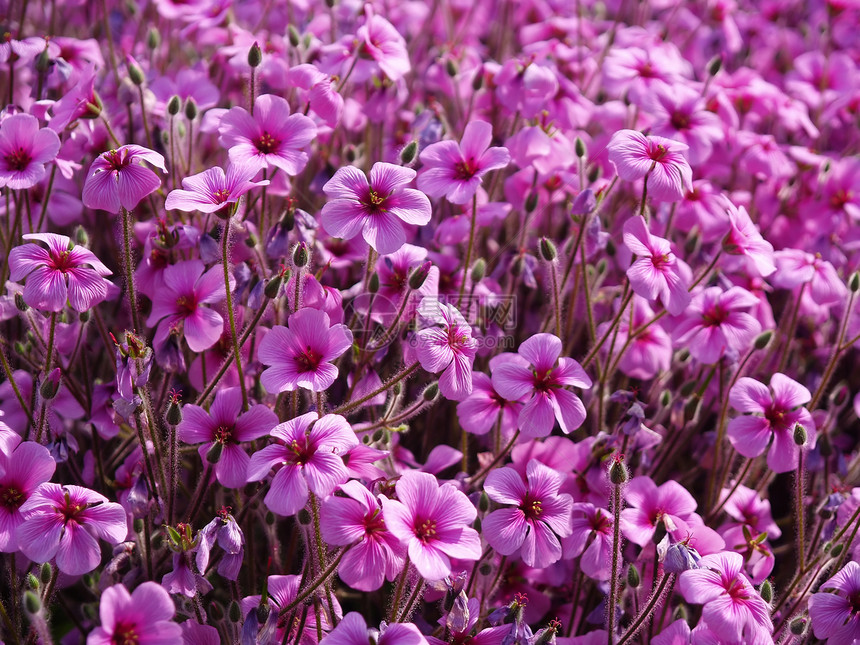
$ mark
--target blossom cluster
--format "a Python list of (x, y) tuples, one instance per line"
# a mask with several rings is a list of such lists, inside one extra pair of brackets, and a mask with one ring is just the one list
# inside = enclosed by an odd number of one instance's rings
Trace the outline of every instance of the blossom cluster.
[(173, 0), (0, 2), (0, 364), (0, 644), (56, 644), (546, 645), (860, 643), (860, 378), (851, 367), (860, 348), (860, 6), (856, 0), (607, 0), (325, 0)]

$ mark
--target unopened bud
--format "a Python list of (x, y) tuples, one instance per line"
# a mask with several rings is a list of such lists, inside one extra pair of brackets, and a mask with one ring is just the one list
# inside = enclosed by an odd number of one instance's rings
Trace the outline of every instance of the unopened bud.
[(667, 533), (667, 530), (664, 521), (658, 521), (655, 525), (655, 529), (651, 540), (654, 545), (659, 544), (663, 540)]
[(192, 97), (188, 97), (186, 100), (184, 113), (186, 117), (189, 121), (193, 121), (196, 117), (198, 113), (198, 108), (195, 101)]
[(483, 513), (488, 512), (490, 505), (490, 501), (488, 495), (483, 490), (479, 498), (478, 505), (478, 509)]
[(492, 566), (488, 563), (483, 563), (479, 568), (479, 573), (484, 576), (489, 576), (492, 571)]
[(144, 519), (138, 518), (133, 521), (133, 529), (135, 533), (139, 534), (143, 533), (144, 529)]
[(312, 520), (311, 514), (308, 510), (303, 508), (304, 509), (300, 509), (297, 515), (297, 519), (300, 525), (307, 526), (311, 524)]
[(223, 606), (219, 602), (215, 601), (209, 600), (207, 604), (208, 612), (209, 617), (214, 621), (217, 622), (223, 619), (225, 614)]
[(39, 596), (32, 591), (27, 590), (24, 594), (24, 606), (28, 614), (34, 615), (40, 611), (42, 605)]
[(539, 244), (539, 250), (541, 257), (544, 261), (551, 262), (555, 261), (558, 255), (556, 246), (552, 241), (545, 237), (542, 237)]
[(577, 157), (581, 159), (585, 157), (587, 153), (587, 150), (584, 142), (579, 136), (575, 140), (575, 153)]
[(481, 518), (476, 518), (474, 522), (473, 523), (473, 528), (474, 528), (476, 532), (481, 533), (482, 531), (482, 523)]
[(370, 277), (368, 284), (368, 291), (373, 294), (377, 293), (379, 289), (380, 285), (380, 280), (378, 272), (374, 272)]
[(36, 590), (39, 588), (40, 584), (38, 577), (31, 573), (27, 573), (27, 587), (32, 590)]
[(438, 382), (432, 382), (425, 388), (422, 394), (423, 399), (428, 402), (433, 401), (438, 395), (439, 391), (439, 387)]
[(271, 300), (277, 298), (281, 287), (283, 283), (283, 279), (280, 274), (276, 274), (270, 279), (269, 279), (264, 287), (264, 293), (265, 297)]
[(524, 208), (526, 213), (532, 213), (536, 209), (538, 202), (539, 197), (537, 191), (531, 191), (528, 195), (525, 201)]
[(660, 396), (660, 405), (665, 408), (667, 408), (671, 405), (672, 399), (672, 395), (670, 390), (666, 389), (667, 390), (663, 390)]
[(720, 70), (722, 66), (722, 62), (721, 57), (715, 56), (708, 64), (707, 68), (709, 76), (715, 76)]
[(830, 555), (832, 558), (836, 558), (840, 556), (844, 549), (844, 544), (835, 544), (830, 550)]
[(773, 330), (767, 330), (756, 337), (754, 341), (754, 348), (757, 350), (762, 350), (766, 348), (770, 342), (773, 336)]
[(147, 37), (147, 45), (150, 50), (157, 50), (161, 43), (161, 35), (158, 29), (153, 27), (148, 30)]
[(239, 623), (242, 619), (242, 615), (240, 606), (238, 602), (234, 600), (230, 604), (228, 610), (228, 616), (231, 622), (235, 623)]
[(28, 311), (29, 307), (25, 301), (21, 292), (15, 292), (14, 300), (16, 307), (20, 312), (24, 313)]
[(849, 288), (851, 292), (856, 293), (860, 288), (860, 272), (855, 271), (850, 275), (848, 283)]
[(472, 90), (475, 92), (479, 91), (483, 87), (484, 81), (483, 66), (477, 70), (472, 82)]
[(128, 71), (129, 78), (135, 86), (140, 86), (144, 83), (145, 77), (143, 71), (132, 57), (128, 56), (126, 60), (126, 64)]
[(773, 599), (773, 589), (772, 585), (768, 579), (765, 579), (760, 586), (759, 591), (761, 597), (765, 603), (770, 604)]
[(418, 148), (418, 143), (416, 140), (412, 140), (404, 146), (400, 154), (401, 164), (407, 165), (413, 162), (417, 154)]
[(36, 59), (35, 63), (35, 67), (38, 72), (45, 72), (49, 69), (50, 65), (50, 55), (47, 48), (43, 49)]
[(789, 630), (792, 635), (797, 636), (802, 636), (806, 633), (808, 625), (808, 618), (804, 616), (800, 616), (793, 619), (789, 622)]
[(700, 409), (702, 405), (702, 399), (696, 395), (686, 403), (684, 407), (684, 419), (689, 422), (697, 418)]
[(48, 400), (52, 400), (57, 394), (60, 384), (60, 377), (61, 373), (59, 368), (54, 368), (47, 376), (40, 386), (40, 394), (43, 399)]
[(640, 587), (641, 579), (638, 570), (635, 565), (631, 564), (628, 569), (627, 574), (627, 581), (629, 586), (634, 589)]
[(446, 72), (451, 78), (455, 77), (458, 73), (458, 69), (457, 65), (455, 61), (451, 59), (447, 59), (445, 64), (446, 68)]
[(288, 37), (290, 45), (294, 48), (298, 47), (301, 40), (300, 35), (298, 31), (295, 26), (291, 24), (288, 28)]
[(223, 453), (224, 444), (219, 441), (215, 441), (212, 445), (207, 451), (205, 456), (207, 463), (214, 465), (219, 462)]
[(264, 625), (267, 621), (271, 612), (271, 607), (267, 603), (258, 605), (256, 609), (256, 617), (260, 625)]
[(262, 52), (260, 47), (257, 42), (254, 42), (250, 49), (248, 53), (248, 63), (250, 67), (255, 68), (261, 64), (262, 60)]
[(802, 446), (806, 444), (808, 437), (807, 431), (804, 426), (798, 423), (796, 424), (794, 429), (793, 434), (794, 443), (798, 446)]
[(848, 402), (850, 395), (850, 389), (847, 383), (842, 381), (835, 385), (828, 397), (829, 402), (832, 407), (839, 408), (843, 407)]
[(43, 584), (48, 584), (51, 580), (53, 576), (53, 571), (52, 567), (50, 563), (46, 562), (47, 563), (43, 563), (40, 569), (40, 579)]
[(355, 145), (349, 144), (344, 149), (344, 157), (347, 162), (351, 164), (355, 162), (358, 157), (358, 151)]
[(178, 95), (173, 95), (168, 102), (167, 106), (167, 110), (169, 115), (174, 116), (178, 114), (181, 108), (181, 101)]
[(609, 471), (609, 478), (611, 483), (616, 486), (625, 483), (629, 478), (629, 474), (623, 460), (623, 456), (617, 455), (613, 458)]
[(473, 284), (475, 284), (481, 281), (485, 275), (486, 271), (486, 262), (483, 258), (479, 258), (473, 263), (470, 275), (471, 280)]
[(415, 291), (419, 290), (424, 284), (428, 276), (432, 263), (430, 260), (425, 260), (422, 264), (415, 268), (411, 273), (408, 280), (409, 288)]
[(275, 514), (270, 511), (268, 511), (265, 516), (265, 523), (270, 526), (274, 525), (276, 521), (276, 519)]
[(182, 412), (180, 404), (176, 399), (172, 398), (168, 406), (166, 413), (166, 420), (169, 425), (174, 426), (178, 425), (182, 420)]
[(307, 244), (302, 240), (294, 249), (293, 254), (293, 262), (296, 267), (301, 268), (307, 266), (309, 259), (309, 252)]

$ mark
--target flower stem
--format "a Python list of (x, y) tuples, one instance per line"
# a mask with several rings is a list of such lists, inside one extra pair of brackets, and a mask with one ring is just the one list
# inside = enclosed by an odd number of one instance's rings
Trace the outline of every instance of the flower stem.
[(347, 552), (348, 548), (341, 550), (336, 557), (317, 579), (311, 582), (303, 591), (298, 594), (294, 600), (284, 607), (280, 609), (279, 616), (283, 616), (296, 607), (316, 590), (336, 569), (345, 553)]
[(613, 502), (613, 543), (612, 564), (610, 584), (610, 592), (608, 600), (608, 645), (614, 645), (615, 639), (615, 627), (616, 609), (618, 593), (619, 571), (620, 529), (620, 521), (622, 501), (620, 484), (613, 484), (612, 492)]
[(411, 563), (407, 554), (404, 564), (402, 572), (399, 578), (393, 602), (389, 621), (390, 623), (395, 622), (402, 595), (408, 575)]
[(402, 370), (386, 383), (367, 394), (356, 400), (345, 403), (331, 411), (332, 414), (344, 414), (358, 407), (363, 403), (372, 399), (378, 395), (386, 391), (396, 383), (404, 379), (417, 369), (419, 365), (418, 360)]
[(466, 254), (463, 267), (463, 275), (460, 287), (457, 303), (457, 309), (459, 309), (464, 295), (472, 257), (476, 229), (477, 211), (477, 193), (473, 196), (472, 203), (472, 210), (470, 228)]
[(123, 234), (123, 245), (124, 261), (128, 293), (133, 325), (136, 332), (141, 332), (143, 329), (140, 322), (136, 294), (134, 284), (134, 265), (131, 244), (131, 213), (121, 206)]
[(47, 346), (47, 350), (44, 369), (45, 375), (47, 377), (51, 370), (53, 355), (55, 337), (56, 321), (57, 316), (56, 312), (52, 312), (49, 333), (49, 337)]
[(647, 603), (639, 613), (634, 621), (622, 636), (617, 645), (623, 645), (634, 636), (647, 620), (651, 617), (673, 574), (669, 574), (662, 577), (656, 589), (654, 590)]
[(796, 480), (796, 509), (798, 529), (797, 542), (797, 555), (800, 570), (805, 569), (805, 537), (804, 533), (805, 515), (805, 511), (803, 499), (804, 485), (804, 453), (802, 445), (799, 450), (798, 465), (795, 478)]
[(243, 411), (247, 411), (249, 407), (248, 396), (242, 366), (240, 352), (240, 347), (237, 336), (232, 295), (230, 284), (229, 261), (229, 245), (230, 225), (231, 221), (229, 219), (224, 222), (222, 234), (222, 263), (223, 265), (227, 307), (231, 334), (231, 342), (233, 349), (235, 362), (238, 374), (238, 378), (242, 394), (243, 406)]

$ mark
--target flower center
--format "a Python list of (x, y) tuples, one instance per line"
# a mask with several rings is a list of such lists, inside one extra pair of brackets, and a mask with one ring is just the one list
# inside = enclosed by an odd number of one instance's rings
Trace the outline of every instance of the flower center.
[(238, 443), (232, 436), (234, 428), (233, 426), (220, 425), (214, 432), (214, 440), (219, 443), (224, 444), (233, 444)]
[(649, 158), (655, 161), (661, 161), (669, 154), (669, 150), (665, 146), (661, 144), (657, 144), (650, 147), (648, 153)]
[(258, 151), (263, 154), (271, 154), (275, 152), (281, 141), (267, 132), (264, 132), (253, 142)]
[(118, 623), (115, 627), (110, 641), (112, 645), (137, 645), (139, 642), (139, 637), (135, 624), (122, 623)]
[(590, 518), (591, 529), (596, 533), (605, 534), (609, 534), (610, 530), (610, 522), (608, 516), (599, 510)]
[(315, 371), (318, 367), (322, 360), (322, 354), (314, 350), (308, 345), (305, 350), (301, 351), (294, 359), (300, 370), (303, 372)]
[(714, 306), (703, 312), (703, 325), (709, 327), (715, 327), (719, 326), (727, 320), (729, 314), (726, 310), (718, 306)]
[(781, 427), (785, 425), (785, 417), (786, 415), (785, 410), (771, 406), (769, 406), (765, 413), (765, 417), (773, 428)]
[(415, 531), (416, 537), (423, 543), (425, 543), (436, 538), (437, 533), (436, 528), (437, 524), (435, 520), (429, 519), (422, 522), (416, 520)]
[(455, 164), (454, 179), (464, 181), (468, 180), (474, 177), (478, 170), (477, 162), (473, 159), (469, 159), (458, 162)]
[(197, 309), (197, 299), (192, 295), (184, 295), (177, 298), (176, 305), (180, 312), (187, 316), (189, 316), (195, 313)]
[(230, 195), (230, 190), (226, 188), (223, 188), (213, 192), (213, 197), (216, 202), (220, 204), (225, 202), (229, 199)]
[(67, 498), (65, 506), (56, 509), (58, 514), (64, 517), (67, 524), (70, 521), (77, 521), (77, 517), (82, 511), (86, 509), (88, 505), (86, 503), (78, 502), (73, 502)]
[(0, 487), (0, 505), (10, 510), (16, 510), (24, 501), (24, 492), (10, 486), (11, 487)]
[(749, 595), (743, 584), (736, 578), (730, 581), (726, 589), (727, 594), (735, 601), (741, 601), (749, 599)]
[(6, 155), (5, 159), (9, 168), (16, 171), (24, 171), (29, 165), (32, 159), (28, 151), (25, 150), (22, 146)]
[(848, 596), (848, 601), (851, 607), (852, 614), (860, 613), (860, 593), (855, 593)]
[(542, 504), (541, 500), (533, 500), (527, 497), (521, 509), (528, 520), (538, 520), (543, 513)]
[(385, 531), (385, 524), (379, 509), (376, 509), (364, 517), (364, 526), (366, 534), (370, 535), (374, 533)]
[(77, 265), (72, 260), (70, 256), (70, 251), (66, 250), (57, 255), (51, 254), (48, 265), (51, 269), (65, 273)]
[(547, 392), (557, 385), (552, 375), (552, 367), (544, 372), (540, 373), (533, 369), (533, 380), (535, 389), (540, 392)]
[(314, 451), (307, 443), (300, 445), (297, 440), (293, 440), (287, 449), (294, 454), (288, 456), (290, 457), (291, 463), (301, 466), (308, 462), (313, 455)]
[(690, 126), (690, 116), (680, 111), (676, 111), (671, 114), (670, 122), (673, 128), (677, 130), (687, 130)]
[(117, 150), (111, 150), (103, 154), (104, 159), (111, 165), (114, 171), (119, 172), (128, 164), (123, 159), (121, 153)]
[(830, 202), (832, 206), (836, 209), (842, 209), (846, 204), (852, 200), (853, 196), (851, 192), (844, 189), (840, 189), (831, 197)]
[(654, 267), (659, 270), (662, 270), (668, 266), (670, 262), (670, 257), (666, 254), (662, 255), (653, 255), (651, 258), (651, 262)]

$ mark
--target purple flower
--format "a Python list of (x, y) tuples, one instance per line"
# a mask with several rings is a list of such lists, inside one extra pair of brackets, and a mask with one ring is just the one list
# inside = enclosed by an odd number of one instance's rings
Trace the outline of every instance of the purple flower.
[(679, 589), (687, 602), (703, 605), (702, 617), (709, 627), (731, 642), (751, 642), (757, 633), (764, 631), (770, 634), (774, 628), (770, 619), (770, 608), (742, 572), (744, 561), (740, 554), (727, 552), (702, 557), (698, 569), (688, 570), (681, 574), (678, 580)]
[(232, 163), (247, 165), (258, 170), (272, 167), (279, 168), (288, 175), (295, 176), (304, 168), (308, 160), (307, 148), (316, 135), (316, 126), (310, 118), (301, 114), (291, 114), (288, 102), (279, 96), (264, 94), (256, 98), (253, 116), (241, 107), (233, 107), (222, 116), (219, 128), (221, 145), (227, 149)]
[[(154, 293), (151, 312), (146, 324), (150, 326), (158, 324), (153, 343), (157, 346), (163, 343), (174, 328), (183, 323), (184, 335), (190, 349), (195, 352), (201, 352), (213, 346), (220, 339), (223, 329), (223, 319), (217, 312), (201, 305), (219, 302), (226, 297), (223, 272), (223, 266), (214, 266), (204, 274), (205, 265), (199, 260), (186, 260), (167, 267), (163, 273), (163, 287)], [(231, 290), (233, 285), (231, 277)]]
[(366, 645), (370, 642), (380, 645), (427, 645), (427, 641), (415, 625), (408, 623), (383, 623), (381, 630), (369, 629), (365, 620), (357, 611), (347, 614), (334, 630), (320, 641), (320, 645)]
[(175, 607), (167, 591), (155, 582), (144, 582), (131, 593), (121, 584), (110, 587), (104, 591), (100, 600), (99, 612), (102, 625), (91, 632), (87, 639), (87, 645), (113, 645), (131, 643), (163, 644), (180, 642), (182, 635), (181, 626), (171, 621), (175, 613)]
[(183, 189), (175, 189), (168, 194), (165, 204), (167, 210), (197, 211), (205, 213), (213, 213), (222, 209), (228, 204), (235, 203), (247, 192), (253, 188), (268, 185), (269, 180), (254, 182), (250, 180), (260, 171), (254, 164), (233, 164), (229, 165), (226, 173), (221, 167), (215, 167), (193, 176), (182, 179)]
[[(268, 619), (257, 639), (257, 632), (248, 627), (260, 628), (259, 624), (256, 620), (256, 608), (260, 606), (261, 595), (254, 595), (243, 598), (240, 602), (241, 614), (246, 617), (242, 643), (290, 643), (294, 645), (313, 645), (317, 644), (317, 612), (309, 611), (301, 634), (297, 633), (299, 621), (290, 622), (279, 617), (280, 608), (287, 606), (294, 601), (299, 592), (302, 575), (273, 575), (268, 577), (267, 584), (268, 598), (267, 603), (270, 610)], [(331, 628), (327, 612), (320, 612), (320, 627), (324, 632)], [(340, 609), (336, 597), (334, 601), (335, 613), (340, 614)], [(253, 638), (246, 641), (243, 637), (250, 631)]]
[(379, 253), (385, 255), (399, 250), (407, 240), (403, 224), (423, 226), (429, 222), (432, 214), (429, 199), (420, 191), (404, 187), (415, 178), (416, 172), (412, 169), (378, 161), (371, 168), (368, 179), (363, 172), (352, 166), (341, 167), (322, 188), (329, 198), (321, 213), (321, 222), (326, 231), (336, 237), (351, 239), (361, 234), (365, 241)]
[(32, 115), (20, 113), (5, 118), (0, 124), (0, 186), (15, 190), (29, 189), (37, 184), (46, 174), (45, 164), (56, 158), (60, 148), (60, 141), (55, 132), (48, 128), (39, 128), (39, 121)]
[[(376, 15), (371, 4), (365, 5), (366, 21), (357, 31), (358, 49), (355, 54), (366, 67), (371, 60), (387, 78), (393, 81), (397, 81), (408, 73), (411, 69), (406, 43), (403, 37), (393, 25), (383, 17)], [(368, 71), (364, 70), (365, 74), (369, 75)]]
[(350, 425), (342, 416), (330, 414), (319, 418), (316, 412), (310, 412), (278, 425), (269, 434), (282, 442), (264, 448), (252, 455), (248, 470), (248, 481), (258, 481), (263, 479), (273, 467), (279, 466), (264, 501), (268, 508), (279, 515), (290, 516), (298, 512), (308, 501), (309, 491), (320, 497), (326, 497), (334, 492), (336, 486), (346, 481), (349, 474), (341, 456), (359, 443)]
[[(19, 549), (17, 530), (24, 520), (20, 508), (38, 488), (43, 483), (48, 481), (54, 473), (56, 465), (47, 449), (35, 442), (28, 441), (18, 444), (15, 449), (7, 454), (0, 448), (0, 553), (14, 553)], [(14, 433), (15, 438), (20, 442), (20, 437)]]
[(857, 610), (856, 600), (860, 594), (860, 564), (850, 560), (847, 565), (819, 587), (820, 592), (812, 595), (809, 601), (809, 613), (815, 637), (826, 641), (827, 645), (846, 645), (860, 640), (860, 614)]
[(558, 492), (565, 476), (532, 459), (528, 464), (525, 483), (515, 469), (506, 467), (491, 471), (483, 487), (492, 501), (502, 504), (512, 504), (516, 508), (504, 508), (492, 512), (483, 521), (483, 534), (489, 545), (502, 555), (511, 555), (520, 550), (523, 561), (531, 567), (543, 568), (559, 560), (563, 556), (559, 539), (571, 535), (571, 513), (573, 501), (570, 495)]
[(571, 386), (590, 389), (592, 382), (578, 362), (570, 358), (559, 358), (562, 350), (562, 340), (551, 334), (541, 333), (533, 336), (521, 344), (517, 354), (507, 354), (504, 362), (500, 361), (495, 365), (492, 376), (493, 388), (508, 401), (517, 401), (531, 394), (529, 399), (519, 414), (518, 427), (526, 436), (539, 437), (550, 435), (556, 419), (564, 433), (569, 433), (581, 426), (586, 416), (585, 407), (576, 395), (565, 388)]
[(628, 181), (635, 181), (647, 176), (648, 195), (657, 201), (672, 202), (681, 200), (687, 192), (692, 190), (692, 171), (684, 154), (689, 149), (686, 144), (657, 136), (646, 136), (634, 130), (621, 130), (614, 135), (608, 145), (609, 157), (621, 179)]
[(441, 303), (435, 299), (422, 301), (420, 313), (423, 317), (438, 325), (416, 332), (416, 354), (422, 368), (431, 373), (442, 371), (439, 381), (440, 390), (443, 396), (453, 401), (462, 401), (472, 393), (472, 367), (477, 350), (475, 341), (472, 337), (472, 329), (460, 313), (453, 305)]
[(218, 564), (218, 574), (230, 580), (237, 580), (244, 556), (244, 548), (245, 542), (243, 532), (234, 518), (230, 513), (231, 508), (225, 507), (220, 510), (218, 515), (198, 533), (198, 545), (195, 561), (198, 569), (201, 573), (205, 573), (209, 562), (211, 550), (216, 542), (224, 552), (223, 556)]
[(219, 483), (228, 488), (239, 488), (247, 482), (247, 470), (250, 459), (240, 444), (267, 435), (278, 422), (277, 416), (264, 405), (255, 405), (242, 415), (242, 396), (239, 388), (226, 388), (218, 391), (208, 413), (201, 407), (194, 405), (187, 405), (182, 408), (183, 418), (177, 427), (178, 436), (181, 441), (191, 444), (201, 443), (200, 451), (201, 457), (205, 460), (208, 452), (218, 443), (221, 447), (220, 457), (215, 466), (215, 473)]
[(431, 144), (420, 153), (420, 161), (424, 164), (424, 168), (418, 178), (418, 188), (431, 197), (445, 197), (451, 202), (457, 204), (467, 203), (475, 194), (482, 181), (482, 176), (492, 170), (505, 167), (510, 161), (510, 154), (505, 147), (489, 147), (492, 140), (492, 125), (483, 121), (471, 121), (466, 127), (460, 143), (448, 140)]
[(654, 236), (649, 231), (643, 216), (634, 216), (625, 222), (623, 229), (623, 240), (628, 249), (638, 257), (628, 269), (627, 274), (631, 287), (636, 294), (650, 301), (660, 297), (663, 305), (672, 315), (679, 315), (685, 310), (691, 299), (688, 288), (692, 278), (692, 274), (688, 266), (673, 253), (668, 240)]
[(409, 557), (421, 576), (428, 580), (441, 580), (451, 573), (451, 558), (474, 561), (481, 557), (480, 535), (470, 526), (477, 516), (477, 511), (465, 494), (449, 483), (441, 486), (434, 475), (416, 471), (406, 471), (396, 483), (397, 501), (383, 498), (383, 507), (388, 528), (407, 547)]
[(650, 93), (643, 95), (642, 99), (643, 107), (657, 120), (652, 127), (653, 133), (662, 137), (678, 141), (690, 147), (687, 153), (691, 164), (696, 165), (703, 163), (711, 156), (714, 144), (725, 136), (721, 121), (717, 115), (707, 110), (701, 91), (688, 85), (677, 83), (670, 86), (663, 84), (657, 84)]
[(303, 308), (289, 317), (288, 327), (275, 325), (260, 343), (258, 357), (263, 364), (270, 366), (261, 374), (261, 382), (269, 393), (278, 393), (302, 388), (317, 392), (325, 391), (337, 377), (339, 370), (330, 362), (346, 351), (353, 342), (352, 333), (345, 324), (330, 325), (328, 314), (316, 309)]
[(676, 481), (670, 480), (658, 487), (650, 477), (642, 476), (631, 479), (626, 488), (624, 494), (629, 507), (621, 511), (621, 526), (624, 536), (639, 546), (646, 546), (651, 540), (658, 525), (662, 523), (668, 533), (675, 535), (685, 533), (689, 527), (688, 522), (692, 521), (697, 504), (691, 494)]
[(741, 377), (729, 392), (729, 400), (733, 408), (745, 414), (730, 421), (727, 430), (728, 438), (736, 450), (745, 457), (752, 458), (759, 456), (769, 447), (767, 459), (768, 467), (778, 474), (796, 469), (800, 447), (794, 443), (794, 427), (800, 423), (807, 431), (807, 444), (813, 439), (815, 426), (812, 416), (803, 406), (811, 400), (811, 394), (807, 388), (781, 373), (773, 373), (769, 387), (749, 377)]
[(82, 196), (83, 203), (87, 208), (99, 209), (118, 214), (120, 209), (133, 210), (143, 198), (155, 191), (161, 184), (159, 177), (151, 170), (141, 165), (140, 161), (144, 161), (166, 173), (165, 161), (161, 154), (138, 145), (127, 145), (101, 154), (95, 159), (88, 173)]
[(613, 518), (605, 509), (596, 507), (592, 503), (579, 502), (572, 505), (572, 530), (569, 537), (562, 541), (564, 559), (581, 556), (579, 565), (583, 573), (593, 579), (601, 581), (608, 580), (611, 575), (612, 547), (613, 543)]
[(54, 312), (61, 311), (68, 301), (72, 308), (80, 312), (87, 311), (107, 297), (111, 283), (103, 277), (113, 274), (91, 251), (81, 246), (74, 246), (69, 237), (50, 233), (24, 234), (23, 240), (43, 242), (48, 248), (35, 244), (26, 244), (13, 248), (9, 255), (10, 280), (17, 281), (27, 278), (23, 296), (26, 303), (35, 308)]
[(23, 520), (16, 531), (20, 551), (31, 560), (41, 563), (56, 558), (58, 569), (70, 575), (79, 575), (94, 570), (101, 561), (101, 552), (97, 538), (116, 544), (124, 540), (128, 531), (125, 512), (119, 504), (111, 502), (104, 496), (94, 491), (75, 485), (62, 486), (54, 483), (43, 483), (19, 509)]
[[(517, 427), (517, 420), (524, 403), (517, 401), (508, 401), (494, 389), (491, 377), (481, 372), (473, 372), (472, 377), (473, 389), (471, 394), (457, 405), (457, 413), (461, 426), (472, 434), (481, 435), (487, 434), (498, 422), (501, 433), (506, 436), (512, 434)], [(498, 357), (493, 357), (490, 361), (490, 372), (494, 370)]]
[(404, 553), (399, 541), (386, 527), (384, 514), (379, 502), (360, 482), (350, 481), (341, 485), (339, 489), (349, 497), (332, 496), (324, 502), (320, 520), (320, 526), (323, 538), (327, 544), (338, 546), (353, 545), (345, 554), (338, 569), (339, 576), (348, 585), (362, 591), (372, 591), (380, 588), (386, 579), (393, 580), (402, 569)]

